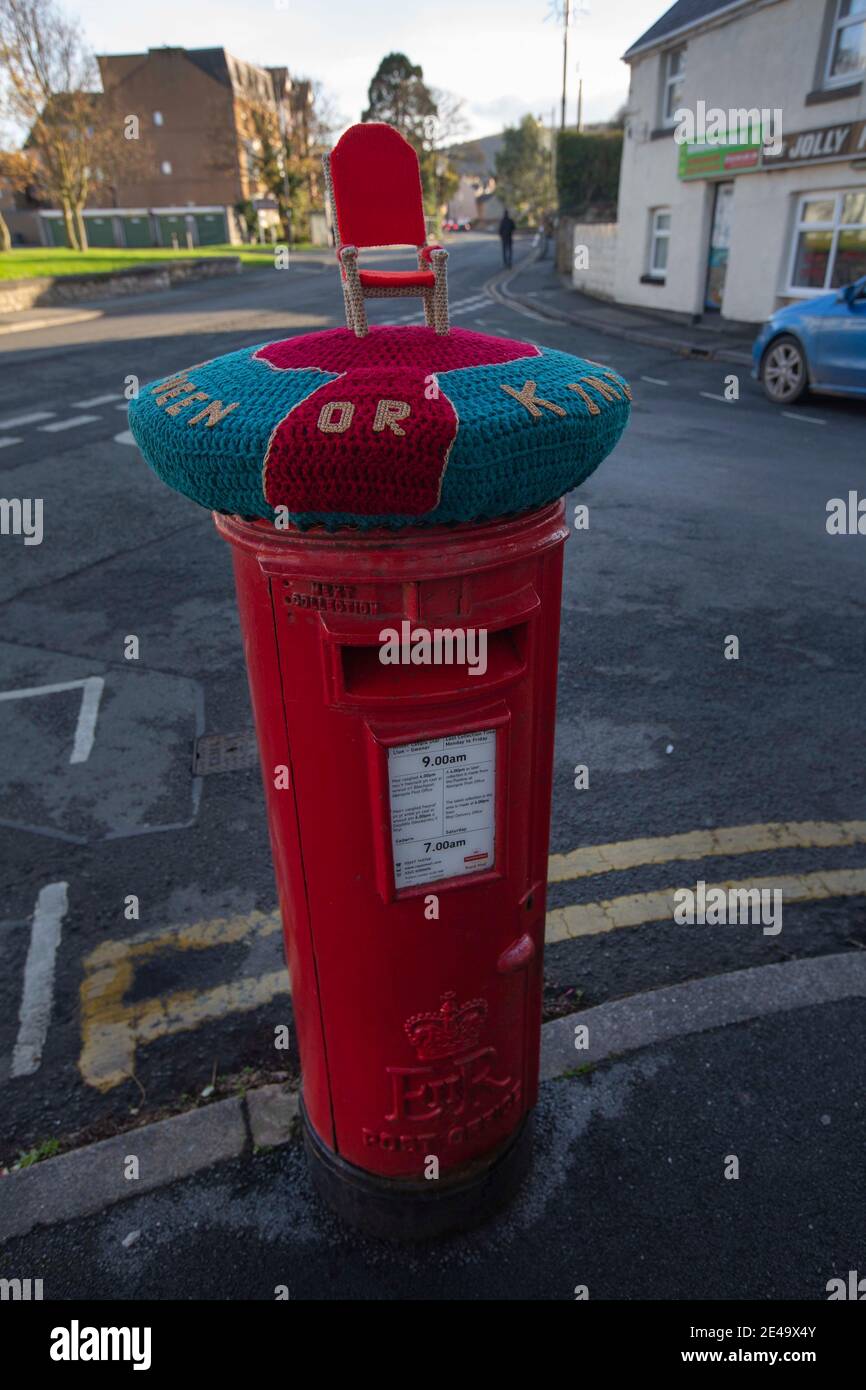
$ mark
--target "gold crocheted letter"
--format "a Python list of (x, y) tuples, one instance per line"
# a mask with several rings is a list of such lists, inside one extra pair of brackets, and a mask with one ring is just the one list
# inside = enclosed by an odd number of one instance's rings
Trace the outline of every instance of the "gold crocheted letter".
[(410, 413), (410, 404), (398, 400), (380, 399), (377, 404), (373, 427), (374, 432), (380, 432), (388, 427), (395, 435), (404, 436), (406, 431), (398, 425), (398, 421), (406, 418)]
[(588, 406), (590, 414), (595, 415), (600, 414), (600, 407), (590, 394), (578, 383), (567, 384), (567, 388), (580, 396)]
[(169, 400), (180, 395), (186, 394), (197, 389), (195, 383), (185, 378), (180, 378), (159, 388), (154, 394), (157, 405), (161, 407)]
[(189, 419), (188, 424), (192, 427), (204, 419), (206, 423), (206, 428), (212, 428), (233, 411), (239, 407), (240, 402), (231, 403), (225, 406), (220, 400), (213, 400), (201, 411), (193, 417)]
[(624, 391), (626, 396), (629, 400), (633, 400), (633, 394), (627, 383), (602, 364), (597, 362), (592, 359), (584, 359), (592, 365), (600, 368), (602, 376), (607, 378)]
[(206, 401), (208, 398), (206, 393), (202, 391), (197, 391), (175, 402), (167, 408), (166, 415), (176, 416), (194, 402), (199, 401)]
[[(317, 427), (320, 431), (327, 433), (343, 433), (350, 427), (355, 411), (355, 404), (349, 401), (330, 401), (323, 406), (318, 418)], [(335, 420), (334, 416), (339, 412), (339, 418)]]
[(608, 401), (616, 399), (622, 399), (619, 392), (610, 381), (606, 381), (597, 376), (587, 374), (581, 379), (586, 383), (595, 387)]
[(515, 387), (508, 384), (500, 383), (502, 389), (527, 409), (533, 418), (539, 418), (542, 412), (539, 407), (543, 407), (558, 416), (565, 416), (566, 412), (564, 408), (550, 401), (535, 395), (537, 384), (534, 380), (527, 380), (519, 392)]

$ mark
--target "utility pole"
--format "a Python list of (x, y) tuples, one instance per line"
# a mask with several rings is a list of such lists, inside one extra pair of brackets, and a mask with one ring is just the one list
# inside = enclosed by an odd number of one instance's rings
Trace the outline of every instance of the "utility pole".
[(571, 0), (564, 0), (563, 9), (563, 65), (561, 111), (561, 129), (565, 130), (566, 120), (567, 82), (568, 34), (571, 18)]
[(578, 83), (577, 112), (576, 117), (578, 134), (582, 129), (583, 86), (583, 79), (579, 76)]

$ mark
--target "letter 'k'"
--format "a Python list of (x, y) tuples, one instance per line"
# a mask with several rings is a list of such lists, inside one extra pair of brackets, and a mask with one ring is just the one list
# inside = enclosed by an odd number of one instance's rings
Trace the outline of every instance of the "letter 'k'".
[(527, 409), (533, 418), (540, 418), (541, 412), (540, 406), (559, 416), (565, 416), (566, 412), (564, 408), (546, 399), (536, 396), (537, 384), (534, 380), (527, 380), (519, 392), (514, 386), (500, 382), (501, 388)]

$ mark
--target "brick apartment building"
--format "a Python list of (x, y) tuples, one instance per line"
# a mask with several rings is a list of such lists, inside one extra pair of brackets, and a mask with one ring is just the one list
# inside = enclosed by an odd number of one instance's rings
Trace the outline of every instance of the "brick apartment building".
[[(104, 92), (123, 115), (138, 117), (139, 140), (126, 172), (121, 171), (114, 186), (95, 187), (85, 215), (89, 243), (98, 246), (200, 245), (245, 240), (245, 229), (235, 209), (238, 203), (252, 203), (262, 235), (275, 230), (279, 222), (275, 200), (261, 181), (258, 154), (263, 121), (274, 146), (280, 148), (286, 135), (306, 136), (312, 102), (311, 83), (293, 81), (285, 67), (261, 67), (239, 60), (221, 48), (188, 49), (164, 46), (136, 54), (98, 56)], [(32, 221), (39, 229), (32, 238), (53, 246), (66, 244), (62, 218), (57, 211), (42, 211)]]

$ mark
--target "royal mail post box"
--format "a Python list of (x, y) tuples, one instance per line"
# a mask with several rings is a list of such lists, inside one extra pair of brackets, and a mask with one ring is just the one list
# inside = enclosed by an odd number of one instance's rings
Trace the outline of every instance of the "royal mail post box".
[(620, 376), (595, 362), (515, 340), (448, 328), (441, 257), (427, 325), (367, 326), (361, 290), (377, 293), (378, 281), (346, 281), (350, 327), (307, 334), (208, 360), (145, 388), (130, 408), (130, 427), (147, 461), (166, 483), (214, 511), (217, 528), (231, 546), (244, 648), (259, 746), (303, 1077), (303, 1118), (312, 1168), (319, 1190), (350, 1220), (382, 1235), (421, 1236), (470, 1224), (502, 1202), (521, 1179), (529, 1154), (528, 1123), (537, 1092), (546, 880), (563, 544), (568, 530), (562, 499), (612, 450), (629, 417), (629, 389)]
[[(218, 530), (232, 545), (240, 615), (260, 748), (302, 1064), (304, 1118), (316, 1179), (345, 1214), (376, 1229), (421, 1234), (480, 1214), (510, 1191), (526, 1160), (526, 1121), (537, 1091), (546, 881), (563, 544), (567, 535), (562, 502), (516, 519), (445, 530), (315, 534), (218, 516)], [(423, 644), (411, 635), (486, 633), (486, 667), (424, 662)], [(383, 632), (406, 634), (407, 664), (382, 664)]]

